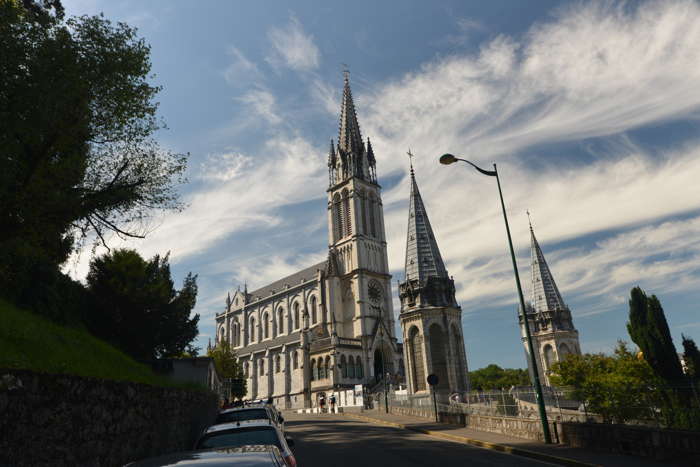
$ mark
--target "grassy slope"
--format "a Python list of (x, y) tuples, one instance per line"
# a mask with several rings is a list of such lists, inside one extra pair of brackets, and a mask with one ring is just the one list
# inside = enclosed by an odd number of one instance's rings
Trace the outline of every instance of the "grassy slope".
[(124, 380), (163, 386), (181, 386), (153, 373), (148, 366), (138, 363), (122, 352), (82, 330), (60, 326), (40, 316), (17, 308), (7, 302), (0, 300), (0, 368), (26, 369), (48, 373), (67, 374), (116, 380)]

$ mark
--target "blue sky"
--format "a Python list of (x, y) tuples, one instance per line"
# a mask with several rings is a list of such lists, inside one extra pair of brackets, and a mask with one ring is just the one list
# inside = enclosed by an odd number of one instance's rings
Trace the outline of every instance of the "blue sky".
[[(199, 274), (200, 347), (214, 334), (214, 313), (223, 310), (225, 295), (246, 281), (252, 289), (326, 258), (326, 156), (330, 138), (337, 138), (343, 63), (348, 65), (362, 133), (372, 139), (383, 196), (390, 266), (395, 282), (402, 279), (409, 190), (407, 148), (414, 152), (417, 178), (444, 259), (457, 284), (469, 363), (473, 369), (494, 363), (509, 367), (525, 367), (516, 319), (516, 294), (494, 180), (462, 167), (437, 165), (437, 156), (450, 151), (485, 166), (499, 166), (526, 296), (529, 289), (529, 239), (526, 209), (532, 213), (534, 228), (565, 301), (571, 307), (584, 352), (610, 351), (618, 338), (626, 339), (627, 296), (635, 284), (660, 297), (678, 349), (682, 333), (700, 340), (700, 193), (700, 65), (700, 4), (694, 1), (634, 2), (493, 1), (395, 2), (227, 2), (63, 0), (69, 14), (98, 14), (134, 25), (152, 48), (154, 82), (162, 86), (160, 114), (170, 127), (156, 135), (164, 148), (191, 153), (187, 184), (180, 187), (187, 208), (183, 213), (156, 213), (146, 239), (127, 243), (147, 256), (170, 251), (174, 274), (179, 282), (189, 271)], [(90, 256), (89, 248), (66, 265), (73, 275), (83, 278)], [(125, 244), (112, 237), (114, 247)]]

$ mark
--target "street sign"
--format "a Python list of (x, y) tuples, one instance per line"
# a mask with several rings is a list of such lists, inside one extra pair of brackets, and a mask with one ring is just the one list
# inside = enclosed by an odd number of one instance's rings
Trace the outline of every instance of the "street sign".
[(439, 379), (437, 375), (433, 374), (429, 374), (427, 378), (427, 381), (429, 385), (434, 386), (438, 384), (439, 383)]

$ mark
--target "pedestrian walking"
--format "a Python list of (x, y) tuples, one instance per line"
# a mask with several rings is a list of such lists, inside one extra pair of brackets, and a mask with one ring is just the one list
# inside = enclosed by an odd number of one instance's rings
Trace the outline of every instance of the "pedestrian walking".
[(325, 397), (324, 395), (321, 395), (319, 399), (319, 404), (321, 413), (324, 413), (325, 411), (325, 406), (326, 402)]
[(332, 394), (330, 397), (330, 402), (331, 412), (334, 413), (335, 413), (335, 409), (336, 399), (335, 394)]

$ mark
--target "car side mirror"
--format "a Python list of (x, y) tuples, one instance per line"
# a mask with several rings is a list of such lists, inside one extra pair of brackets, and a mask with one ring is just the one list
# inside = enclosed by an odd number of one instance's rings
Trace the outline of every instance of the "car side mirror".
[(294, 440), (291, 438), (287, 437), (285, 439), (289, 447), (293, 447), (294, 445)]

